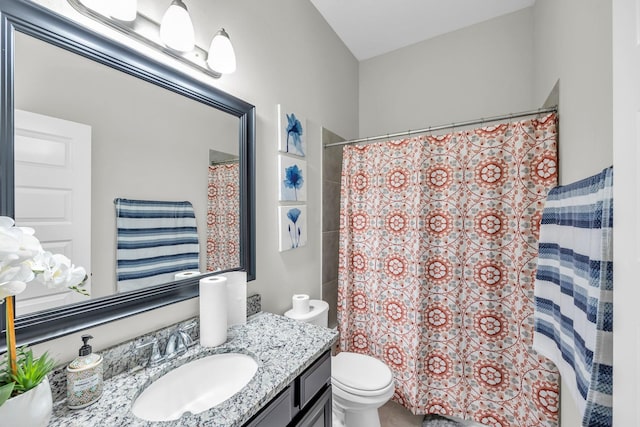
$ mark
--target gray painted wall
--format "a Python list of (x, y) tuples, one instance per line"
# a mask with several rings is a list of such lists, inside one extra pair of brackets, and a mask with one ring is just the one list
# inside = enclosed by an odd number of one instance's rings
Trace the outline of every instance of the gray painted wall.
[(594, 174), (613, 163), (612, 126), (612, 23), (611, 0), (537, 0), (533, 8), (534, 26), (534, 106), (541, 105), (555, 84), (559, 81), (559, 94), (560, 138), (559, 151), (561, 184), (566, 184)]
[(532, 12), (529, 8), (425, 41), (360, 63), (360, 137), (396, 132), (526, 110), (532, 107), (533, 54)]

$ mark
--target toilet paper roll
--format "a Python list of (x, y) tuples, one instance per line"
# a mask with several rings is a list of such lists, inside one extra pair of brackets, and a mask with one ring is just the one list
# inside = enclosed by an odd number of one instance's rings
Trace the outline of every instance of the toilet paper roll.
[(194, 270), (187, 270), (176, 273), (174, 276), (174, 280), (179, 280), (193, 277), (201, 274), (200, 271)]
[(303, 314), (308, 313), (310, 309), (309, 300), (309, 296), (305, 294), (295, 294), (292, 298), (292, 307), (295, 314)]
[(222, 276), (210, 276), (200, 280), (199, 284), (200, 298), (199, 296), (200, 316), (200, 344), (204, 347), (214, 347), (222, 344), (226, 341), (227, 335), (227, 278)]

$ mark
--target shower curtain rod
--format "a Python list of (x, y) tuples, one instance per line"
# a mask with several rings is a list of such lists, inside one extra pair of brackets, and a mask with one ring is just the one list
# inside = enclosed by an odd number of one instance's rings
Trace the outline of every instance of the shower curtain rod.
[(235, 159), (230, 159), (222, 161), (216, 161), (210, 162), (210, 166), (218, 165), (235, 164), (239, 162), (239, 158), (233, 158)]
[(435, 126), (417, 130), (412, 130), (390, 134), (385, 134), (376, 136), (350, 140), (323, 145), (325, 149), (331, 147), (336, 146), (349, 145), (359, 143), (366, 143), (377, 140), (387, 138), (393, 138), (441, 130), (480, 124), (509, 119), (519, 118), (534, 115), (553, 112), (557, 112), (557, 106), (542, 108), (538, 109), (492, 117), (478, 119), (462, 122), (448, 124)]

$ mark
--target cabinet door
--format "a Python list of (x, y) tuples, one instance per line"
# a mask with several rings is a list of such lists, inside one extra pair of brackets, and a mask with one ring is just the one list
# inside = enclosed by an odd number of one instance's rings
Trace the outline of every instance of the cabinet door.
[(293, 396), (292, 387), (289, 386), (279, 395), (273, 400), (253, 419), (246, 424), (246, 427), (269, 427), (284, 426), (288, 425), (292, 418)]
[(331, 387), (329, 384), (309, 410), (305, 410), (304, 416), (292, 426), (299, 427), (332, 427), (332, 398)]
[(297, 381), (297, 401), (299, 408), (303, 408), (328, 384), (330, 384), (331, 378), (331, 363), (330, 352), (328, 351), (321, 356), (303, 373), (299, 377)]

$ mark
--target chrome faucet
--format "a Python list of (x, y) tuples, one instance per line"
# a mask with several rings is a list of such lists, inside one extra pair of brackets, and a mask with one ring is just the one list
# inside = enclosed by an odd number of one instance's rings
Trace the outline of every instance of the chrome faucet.
[(171, 334), (167, 342), (164, 354), (164, 358), (168, 360), (179, 355), (184, 354), (187, 350), (193, 343), (191, 336), (187, 333), (185, 329), (179, 328)]
[(155, 336), (146, 342), (136, 345), (136, 350), (140, 350), (145, 348), (149, 346), (152, 346), (151, 354), (147, 362), (139, 366), (143, 368), (147, 366), (155, 366), (165, 360), (164, 356), (160, 352), (158, 344), (158, 340)]
[(163, 355), (159, 348), (158, 339), (154, 337), (147, 342), (136, 346), (137, 349), (142, 349), (152, 344), (151, 354), (148, 362), (149, 366), (156, 366), (161, 363), (183, 354), (187, 351), (190, 346), (194, 344), (193, 338), (186, 331), (196, 326), (196, 322), (191, 323), (180, 327), (170, 334)]
[(165, 348), (164, 357), (167, 360), (171, 359), (186, 352), (190, 346), (194, 344), (193, 339), (186, 331), (196, 326), (195, 321), (188, 324), (179, 327), (170, 335)]

